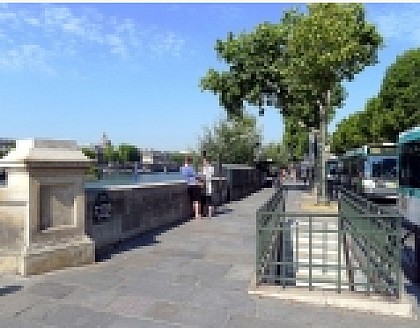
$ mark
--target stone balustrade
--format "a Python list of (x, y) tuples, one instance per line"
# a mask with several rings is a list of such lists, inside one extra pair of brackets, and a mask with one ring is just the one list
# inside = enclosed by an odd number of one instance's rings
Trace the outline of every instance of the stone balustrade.
[(85, 188), (87, 204), (86, 213), (86, 230), (88, 234), (95, 242), (95, 248), (98, 249), (134, 236), (144, 232), (164, 226), (178, 221), (187, 219), (190, 215), (190, 208), (188, 200), (187, 187), (185, 182), (173, 182), (127, 185), (105, 186), (101, 188)]

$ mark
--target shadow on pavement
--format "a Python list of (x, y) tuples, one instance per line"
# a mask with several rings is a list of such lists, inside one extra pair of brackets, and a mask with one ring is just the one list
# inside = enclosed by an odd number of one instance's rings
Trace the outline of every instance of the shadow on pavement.
[(289, 190), (298, 191), (309, 191), (311, 190), (309, 185), (306, 185), (302, 183), (298, 183), (286, 182), (284, 184), (285, 189)]
[(21, 290), (23, 287), (19, 285), (9, 285), (11, 286), (0, 287), (0, 296), (4, 296), (10, 294), (15, 293)]
[(95, 250), (95, 262), (103, 262), (111, 259), (113, 255), (121, 253), (137, 248), (148, 246), (159, 243), (156, 239), (157, 236), (182, 225), (190, 220), (190, 218), (177, 221), (172, 223), (143, 233), (121, 241), (108, 246)]
[(220, 207), (216, 207), (214, 215), (217, 216), (225, 214), (228, 214), (234, 211), (230, 208), (225, 207), (221, 206)]

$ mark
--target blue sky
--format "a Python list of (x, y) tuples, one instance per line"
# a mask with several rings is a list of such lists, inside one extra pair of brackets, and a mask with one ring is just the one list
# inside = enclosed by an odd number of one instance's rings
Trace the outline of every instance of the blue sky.
[[(283, 11), (296, 6), (291, 3), (240, 3), (150, 4), (142, 3), (120, 4), (115, 3), (25, 4), (0, 4), (0, 106), (1, 120), (0, 137), (25, 138), (36, 137), (77, 140), (79, 144), (95, 143), (105, 131), (114, 144), (125, 142), (144, 148), (168, 150), (181, 150), (196, 146), (204, 127), (211, 126), (225, 114), (218, 104), (218, 97), (209, 92), (200, 92), (199, 81), (209, 68), (223, 68), (214, 51), (215, 39), (224, 39), (228, 32), (250, 31), (258, 24), (265, 21), (277, 22)], [(405, 50), (420, 46), (420, 4), (366, 3), (367, 20), (376, 24), (387, 45), (379, 54), (380, 63), (359, 74), (353, 82), (345, 84), (348, 94), (344, 108), (338, 110), (336, 118), (330, 126), (331, 131), (337, 122), (363, 107), (367, 99), (377, 94), (385, 71)], [(264, 142), (280, 141), (283, 129), (282, 119), (275, 110), (269, 110), (258, 122), (263, 131)], [(257, 110), (251, 109), (251, 114), (257, 114)]]

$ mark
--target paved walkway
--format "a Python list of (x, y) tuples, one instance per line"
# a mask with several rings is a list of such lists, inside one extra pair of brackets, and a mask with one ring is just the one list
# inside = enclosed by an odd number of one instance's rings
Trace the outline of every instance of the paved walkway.
[(272, 189), (266, 189), (243, 200), (225, 206), (225, 212), (212, 219), (190, 221), (158, 233), (145, 235), (131, 242), (125, 249), (94, 265), (54, 272), (46, 275), (27, 278), (7, 276), (0, 276), (0, 327), (128, 327), (218, 327), (286, 327), (419, 327), (419, 321), (392, 318), (334, 309), (295, 304), (273, 299), (259, 299), (246, 293), (255, 260), (255, 211), (272, 193)]

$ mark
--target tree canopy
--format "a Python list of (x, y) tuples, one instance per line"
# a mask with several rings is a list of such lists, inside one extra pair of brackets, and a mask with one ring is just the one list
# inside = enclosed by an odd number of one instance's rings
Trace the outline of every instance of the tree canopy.
[(334, 152), (340, 153), (353, 148), (361, 146), (368, 143), (383, 142), (396, 142), (398, 138), (398, 134), (412, 127), (420, 124), (420, 81), (417, 76), (420, 76), (420, 49), (412, 49), (397, 57), (396, 61), (387, 69), (378, 95), (368, 100), (363, 111), (358, 112), (341, 121), (333, 135), (333, 141), (332, 148)]
[[(340, 83), (344, 79), (351, 79), (366, 66), (377, 62), (377, 51), (382, 41), (374, 26), (366, 22), (363, 6), (358, 4), (310, 4), (306, 14), (292, 10), (284, 13), (278, 24), (265, 23), (258, 25), (252, 32), (236, 35), (229, 33), (225, 41), (217, 40), (215, 49), (220, 59), (224, 60), (230, 70), (219, 72), (211, 68), (201, 82), (202, 90), (209, 90), (218, 95), (220, 103), (226, 110), (229, 116), (241, 115), (245, 103), (261, 107), (263, 112), (264, 105), (274, 105), (283, 115), (298, 117), (307, 127), (318, 127), (319, 100), (325, 102), (325, 91), (332, 90), (332, 107), (341, 105), (344, 94), (344, 90)], [(268, 99), (268, 103), (263, 101)]]
[(200, 142), (200, 151), (203, 152), (204, 150), (211, 161), (216, 161), (220, 158), (222, 163), (233, 164), (252, 164), (256, 153), (256, 150), (261, 142), (261, 138), (256, 126), (256, 121), (255, 117), (245, 113), (241, 118), (237, 117), (230, 119), (221, 120), (211, 128), (207, 128), (206, 127)]
[(139, 152), (136, 146), (128, 144), (123, 143), (118, 146), (118, 158), (122, 163), (135, 162), (140, 160)]
[(412, 49), (397, 57), (396, 62), (387, 69), (379, 94), (381, 101), (382, 109), (382, 113), (384, 117), (382, 124), (382, 133), (385, 138), (395, 142), (398, 138), (398, 134), (420, 123), (420, 49)]
[(288, 155), (289, 161), (300, 161), (304, 159), (304, 154), (308, 152), (309, 138), (309, 132), (307, 127), (303, 126), (301, 122), (297, 118), (293, 117), (290, 117), (285, 119), (285, 130), (283, 136), (283, 143), (286, 148)]
[(278, 165), (276, 166), (281, 167), (287, 166), (287, 165), (289, 158), (287, 150), (285, 144), (280, 142), (278, 143), (271, 142), (263, 146), (262, 149), (264, 159), (268, 160), (272, 160), (274, 165)]

